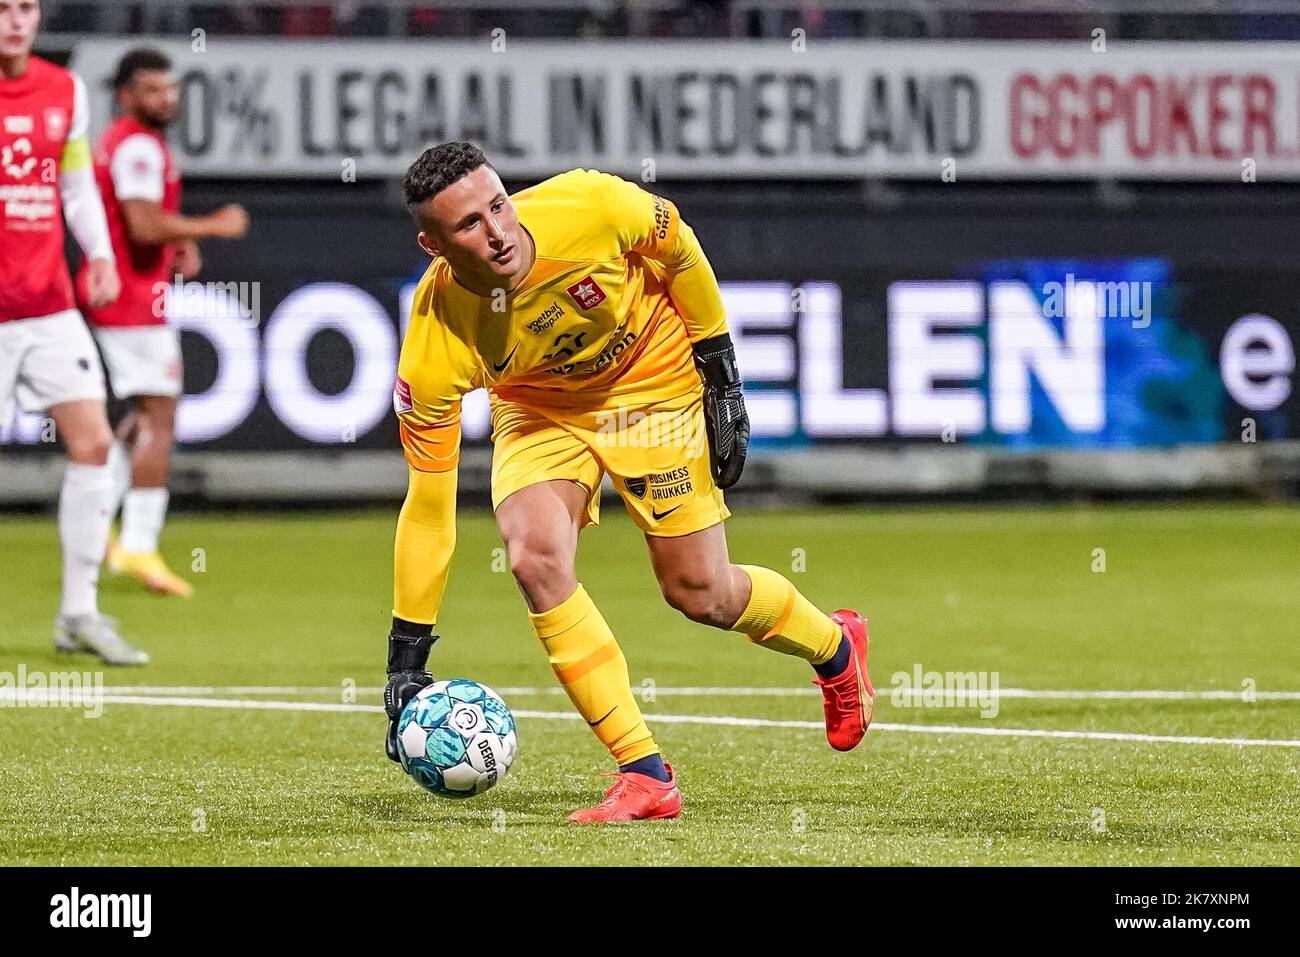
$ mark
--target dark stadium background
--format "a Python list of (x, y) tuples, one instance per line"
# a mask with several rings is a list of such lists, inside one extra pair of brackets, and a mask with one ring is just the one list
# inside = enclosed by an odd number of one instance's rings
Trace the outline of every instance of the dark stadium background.
[[(812, 435), (798, 425), (758, 437), (748, 487), (790, 496), (1086, 493), (1191, 491), (1295, 493), (1300, 472), (1300, 403), (1294, 392), (1270, 409), (1247, 408), (1233, 399), (1218, 373), (1222, 337), (1241, 316), (1264, 313), (1286, 329), (1293, 353), (1300, 336), (1294, 250), (1300, 247), (1300, 195), (1290, 174), (1243, 182), (1233, 175), (1145, 176), (1138, 172), (1053, 177), (1049, 161), (945, 182), (906, 168), (833, 176), (778, 161), (775, 175), (712, 174), (703, 161), (687, 175), (661, 174), (646, 186), (673, 199), (696, 229), (723, 283), (835, 283), (842, 296), (841, 379), (813, 384), (795, 370), (774, 379), (747, 375), (752, 393), (784, 389), (800, 407), (811, 389), (890, 389), (888, 291), (893, 282), (1043, 278), (1098, 269), (1120, 279), (1155, 265), (1166, 336), (1129, 361), (1110, 354), (1117, 346), (1107, 318), (1107, 428), (1096, 435), (1071, 429), (1035, 381), (1032, 425), (1020, 435), (963, 429), (954, 441), (893, 427), (867, 438), (851, 423)], [(1283, 3), (1211, 3), (1192, 11), (1160, 1), (1096, 4), (1083, 14), (1067, 3), (949, 0), (918, 5), (864, 0), (818, 4), (767, 2), (585, 4), (580, 2), (430, 5), (416, 2), (253, 3), (57, 2), (47, 2), (40, 51), (76, 67), (112, 36), (112, 50), (137, 41), (182, 44), (199, 35), (214, 47), (249, 40), (387, 42), (417, 58), (425, 41), (431, 71), (449, 41), (473, 52), (499, 34), (518, 48), (541, 41), (626, 44), (640, 62), (653, 63), (658, 42), (686, 39), (780, 44), (801, 30), (815, 57), (818, 43), (938, 40), (1086, 45), (1098, 29), (1112, 42), (1286, 40), (1300, 34), (1300, 17)], [(286, 296), (315, 283), (347, 283), (372, 296), (396, 325), (401, 287), (416, 280), (425, 263), (401, 204), (398, 171), (411, 157), (397, 150), (381, 177), (361, 173), (353, 182), (278, 159), (263, 177), (256, 163), (242, 163), (240, 175), (188, 172), (184, 183), (187, 211), (236, 201), (249, 207), (254, 228), (242, 243), (205, 242), (202, 281), (256, 283), (262, 329)], [(191, 502), (305, 495), (295, 478), (314, 462), (365, 461), (367, 476), (315, 485), (321, 498), (391, 498), (401, 493), (394, 421), (386, 414), (332, 439), (293, 428), (267, 402), (264, 381), (239, 423), (203, 440), (183, 434), (175, 491)], [(189, 114), (173, 132), (183, 169), (191, 167), (224, 111), (239, 108), (220, 99), (221, 70), (190, 74), (181, 63)], [(10, 475), (0, 499), (32, 505), (47, 499), (56, 478), (53, 455), (31, 442), (35, 419), (5, 446)], [(328, 327), (310, 337), (302, 358), (312, 389), (330, 397), (353, 383), (356, 349)], [(185, 332), (187, 393), (204, 393), (217, 381), (218, 355), (204, 336)], [(256, 482), (220, 478), (216, 453), (259, 453)], [(470, 434), (466, 491), (483, 491), (485, 442)], [(980, 376), (939, 381), (935, 388), (989, 390), (987, 358)], [(925, 482), (888, 457), (902, 447), (923, 458)], [(797, 316), (783, 335), (796, 368), (804, 357)], [(1098, 467), (1062, 468), (1061, 452), (1084, 451)], [(565, 166), (505, 178), (515, 190)], [(569, 165), (598, 165), (635, 179), (639, 170), (579, 158)], [(960, 479), (947, 480), (952, 455), (967, 457)], [(979, 136), (997, 136), (999, 120), (984, 115)], [(95, 101), (95, 131), (106, 121), (106, 98)], [(585, 68), (571, 45), (558, 65)], [(316, 97), (312, 108), (323, 114), (343, 106)], [(841, 454), (829, 470), (816, 465), (828, 449)], [(917, 131), (922, 138), (941, 136), (925, 119)], [(985, 339), (988, 332), (978, 325), (960, 332)], [(250, 84), (233, 96), (259, 97)]]

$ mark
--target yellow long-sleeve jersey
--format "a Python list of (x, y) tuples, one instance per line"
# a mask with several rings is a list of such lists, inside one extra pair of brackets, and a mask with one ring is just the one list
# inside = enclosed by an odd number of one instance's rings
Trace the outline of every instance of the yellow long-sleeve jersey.
[(533, 407), (556, 419), (608, 409), (630, 409), (687, 394), (700, 386), (689, 345), (727, 332), (724, 309), (715, 276), (695, 236), (672, 203), (618, 177), (590, 170), (571, 170), (512, 196), (520, 222), (535, 243), (536, 261), (523, 282), (511, 293), (483, 298), (458, 283), (445, 260), (435, 258), (417, 287), (400, 359), (394, 401), (411, 480), (396, 535), (394, 616), (428, 624), (436, 621), (454, 545), (455, 469), (459, 456), (461, 395), (484, 386), (496, 397)]

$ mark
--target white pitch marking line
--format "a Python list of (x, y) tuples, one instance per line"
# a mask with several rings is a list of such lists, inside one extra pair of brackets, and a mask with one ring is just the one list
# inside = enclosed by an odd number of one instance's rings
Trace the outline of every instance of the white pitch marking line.
[[(283, 694), (316, 693), (339, 693), (344, 687), (340, 684), (328, 686), (156, 686), (142, 685), (106, 686), (102, 689), (104, 693), (113, 695), (124, 694), (198, 695), (221, 694)], [(359, 690), (382, 693), (383, 687)]]
[[(1248, 703), (1241, 691), (1219, 690), (1099, 690), (1002, 688), (986, 690), (990, 697), (1034, 699), (1087, 700), (1232, 700)], [(206, 695), (231, 694), (338, 694), (343, 685), (323, 686), (128, 686), (107, 686), (103, 690), (106, 695), (135, 694), (169, 694)], [(814, 688), (760, 687), (657, 687), (652, 690), (655, 695), (679, 697), (819, 697), (821, 692)], [(525, 696), (564, 695), (564, 688), (550, 687), (503, 687), (494, 689), (504, 696), (512, 695)], [(1256, 691), (1251, 694), (1257, 700), (1300, 701), (1300, 691)], [(378, 686), (349, 689), (358, 694), (381, 694), (384, 688)], [(903, 697), (922, 697), (927, 693), (923, 690), (898, 691)], [(878, 690), (878, 699), (892, 697), (894, 692), (885, 686)], [(633, 686), (634, 694), (649, 689)]]
[[(1300, 748), (1300, 740), (1231, 738), (1155, 735), (1136, 733), (907, 724), (873, 723), (871, 730), (931, 734), (972, 735), (1161, 743), (1222, 745)], [(238, 709), (382, 713), (383, 707), (375, 705), (286, 701), (122, 695), (109, 698), (114, 704), (127, 704)], [(669, 715), (657, 714), (650, 717), (653, 722), (723, 726), (822, 729), (824, 723), (816, 721), (767, 719), (725, 716)], [(518, 710), (513, 712), (519, 718), (562, 720), (582, 720), (578, 713)], [(13, 692), (0, 690), (0, 701), (13, 700)], [(33, 696), (29, 692), (26, 699), (29, 706)]]
[[(384, 712), (382, 705), (368, 705), (298, 701), (286, 701), (201, 697), (196, 698), (175, 696), (105, 694), (102, 699), (104, 704), (124, 704), (229, 709), (314, 711), (321, 712)], [(55, 705), (61, 704), (58, 693), (42, 695), (37, 688), (16, 692), (6, 689), (0, 691), (0, 705), (11, 706), (42, 707), (42, 702), (49, 700)], [(74, 696), (79, 709), (84, 701), (93, 700), (94, 688), (79, 692)], [(20, 696), (24, 701), (18, 702)]]

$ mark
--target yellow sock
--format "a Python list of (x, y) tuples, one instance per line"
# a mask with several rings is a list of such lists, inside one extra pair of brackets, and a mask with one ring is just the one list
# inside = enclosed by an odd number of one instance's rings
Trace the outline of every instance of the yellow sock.
[(830, 660), (838, 649), (842, 634), (840, 627), (811, 603), (785, 578), (777, 572), (758, 566), (740, 565), (752, 582), (749, 604), (731, 630), (746, 634), (753, 643), (777, 652), (802, 658), (814, 664), (822, 664)]
[(631, 691), (627, 663), (612, 632), (580, 583), (575, 592), (558, 606), (543, 613), (529, 615), (533, 627), (546, 650), (553, 670), (576, 708), (619, 764), (624, 765), (659, 752)]

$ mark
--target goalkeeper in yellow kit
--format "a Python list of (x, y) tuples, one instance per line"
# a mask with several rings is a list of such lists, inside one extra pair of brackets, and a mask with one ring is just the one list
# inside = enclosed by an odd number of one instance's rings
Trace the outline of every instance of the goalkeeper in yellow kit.
[(853, 610), (824, 615), (775, 570), (730, 563), (723, 523), (729, 515), (721, 491), (739, 479), (750, 435), (740, 381), (717, 282), (697, 239), (671, 203), (615, 176), (573, 169), (509, 197), (484, 153), (466, 142), (428, 148), (407, 171), (405, 201), (420, 230), (418, 243), (434, 259), (417, 287), (393, 397), (409, 471), (409, 490), (398, 521), (395, 546), (395, 598), (387, 667), (388, 756), (397, 760), (395, 729), (403, 707), (431, 678), (426, 666), (454, 547), (461, 395), (485, 386), (491, 397), (493, 506), (514, 576), (528, 606), (530, 621), (561, 685), (618, 765), (616, 780), (599, 806), (574, 812), (569, 819), (580, 823), (677, 817), (682, 795), (631, 693), (627, 663), (610, 628), (575, 574), (579, 530), (597, 522), (602, 476), (608, 473), (647, 543), (664, 599), (693, 621), (741, 633), (760, 646), (810, 661), (823, 692), (828, 740), (839, 751), (855, 747), (870, 724), (875, 696), (867, 674), (867, 622)]

